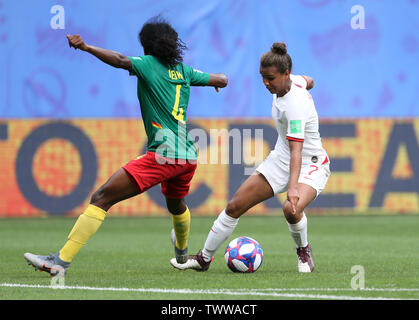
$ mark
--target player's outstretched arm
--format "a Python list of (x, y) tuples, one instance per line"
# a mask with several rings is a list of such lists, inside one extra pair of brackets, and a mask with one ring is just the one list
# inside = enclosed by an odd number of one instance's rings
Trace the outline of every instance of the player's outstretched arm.
[(79, 49), (87, 52), (95, 56), (102, 61), (116, 68), (120, 68), (125, 69), (131, 71), (132, 67), (131, 61), (127, 57), (122, 54), (118, 52), (89, 45), (84, 42), (80, 35), (72, 35), (74, 36), (67, 35), (68, 40), (70, 48)]
[(299, 175), (300, 175), (302, 159), (301, 155), (303, 144), (304, 143), (300, 142), (289, 140), (290, 154), (291, 154), (290, 161), (290, 173), (288, 187), (287, 198), (290, 202), (292, 206), (293, 214), (295, 214), (297, 205), (299, 198), (298, 187), (297, 189)]
[(210, 77), (208, 85), (214, 87), (217, 92), (219, 92), (219, 88), (223, 88), (227, 86), (228, 82), (228, 79), (226, 75), (222, 73), (218, 73), (214, 74), (210, 74)]

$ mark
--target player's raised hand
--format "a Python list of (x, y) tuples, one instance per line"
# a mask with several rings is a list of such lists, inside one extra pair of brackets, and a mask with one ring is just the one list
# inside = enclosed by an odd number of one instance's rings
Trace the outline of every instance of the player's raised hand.
[(87, 50), (87, 46), (83, 40), (80, 35), (71, 35), (73, 36), (67, 35), (67, 37), (70, 49), (72, 47), (75, 49), (79, 49), (83, 51)]

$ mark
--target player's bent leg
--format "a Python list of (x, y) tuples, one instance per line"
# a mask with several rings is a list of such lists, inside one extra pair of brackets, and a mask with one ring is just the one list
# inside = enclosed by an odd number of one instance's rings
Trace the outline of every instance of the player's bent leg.
[(223, 242), (227, 240), (234, 230), (238, 222), (240, 216), (253, 206), (273, 196), (273, 192), (271, 187), (263, 175), (259, 173), (256, 173), (247, 178), (237, 191), (231, 200), (227, 205), (226, 209), (222, 211), (214, 222), (206, 240), (202, 253), (205, 261), (210, 261), (214, 256), (216, 252)]
[(135, 185), (133, 183), (125, 170), (121, 168), (113, 174), (104, 185), (103, 185), (92, 195), (90, 204), (86, 210), (79, 217), (69, 235), (66, 243), (59, 253), (60, 258), (65, 261), (70, 262), (79, 251), (97, 231), (106, 217), (107, 212), (111, 206), (121, 201), (136, 195), (139, 193), (139, 188)]
[(293, 214), (291, 203), (287, 200), (284, 202), (283, 207), (284, 214), (286, 218), (291, 236), (296, 244), (297, 250), (297, 266), (299, 272), (312, 272), (314, 269), (314, 261), (312, 255), (312, 250), (307, 238), (307, 219), (304, 213), (304, 209), (308, 206), (309, 203), (315, 199), (317, 192), (313, 187), (305, 184), (299, 183), (297, 187), (299, 192), (300, 198), (297, 204), (297, 210), (296, 214)]
[(233, 198), (228, 204), (225, 210), (222, 211), (214, 222), (206, 240), (203, 250), (196, 255), (189, 257), (187, 262), (183, 265), (177, 264), (173, 258), (170, 263), (176, 268), (183, 270), (188, 269), (192, 269), (200, 271), (204, 271), (208, 270), (210, 264), (214, 257), (215, 253), (218, 249), (228, 238), (234, 230), (238, 222), (240, 216), (253, 206), (273, 196), (273, 190), (263, 175), (258, 172), (248, 178), (237, 191)]
[(134, 183), (132, 178), (130, 178), (129, 173), (122, 168), (119, 169), (92, 195), (91, 200), (91, 204), (102, 209), (107, 212), (110, 208), (110, 207), (119, 202), (137, 195), (140, 193), (139, 187)]
[(258, 172), (250, 176), (249, 176), (236, 192), (233, 197), (228, 203), (225, 212), (230, 216), (234, 218), (238, 218), (248, 210), (254, 206), (270, 198), (274, 195), (272, 188), (266, 179), (262, 174)]
[(24, 258), (33, 266), (37, 269), (48, 272), (53, 275), (57, 273), (57, 269), (63, 268), (65, 274), (66, 273), (70, 263), (78, 252), (97, 231), (106, 217), (106, 212), (113, 204), (138, 194), (139, 190), (132, 182), (125, 170), (121, 168), (115, 173), (111, 177), (108, 181), (92, 195), (91, 202), (84, 212), (79, 216), (68, 237), (67, 241), (61, 250), (57, 254), (48, 256), (41, 256), (28, 253), (24, 253)]
[(317, 195), (317, 191), (312, 187), (306, 184), (298, 183), (297, 187), (299, 194), (299, 198), (296, 209), (296, 214), (292, 214), (292, 208), (291, 204), (287, 199), (283, 204), (283, 209), (284, 215), (287, 221), (292, 224), (297, 223), (302, 219), (304, 209), (315, 199)]

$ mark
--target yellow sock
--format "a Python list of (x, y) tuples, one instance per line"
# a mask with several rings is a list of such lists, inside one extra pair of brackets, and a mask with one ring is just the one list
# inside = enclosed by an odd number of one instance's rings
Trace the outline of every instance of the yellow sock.
[(71, 262), (75, 256), (83, 246), (99, 228), (106, 216), (106, 212), (100, 208), (90, 204), (84, 212), (84, 213), (80, 215), (75, 224), (68, 237), (68, 240), (64, 246), (60, 251), (59, 255), (60, 259), (66, 262)]
[(179, 215), (173, 215), (172, 213), (172, 219), (175, 233), (176, 237), (176, 247), (181, 250), (185, 249), (187, 246), (190, 228), (190, 225), (191, 217), (189, 209), (187, 208), (185, 212)]

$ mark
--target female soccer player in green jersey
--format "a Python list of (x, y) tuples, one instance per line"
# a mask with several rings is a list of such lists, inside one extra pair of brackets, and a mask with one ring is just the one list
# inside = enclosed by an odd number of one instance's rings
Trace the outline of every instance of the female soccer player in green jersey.
[(44, 256), (25, 253), (24, 258), (37, 269), (48, 272), (53, 275), (62, 272), (66, 273), (70, 263), (82, 247), (98, 229), (104, 220), (108, 211), (114, 204), (137, 195), (160, 183), (162, 191), (166, 199), (167, 207), (172, 216), (174, 231), (173, 238), (176, 258), (180, 264), (187, 261), (187, 244), (190, 226), (190, 213), (184, 199), (189, 191), (190, 183), (197, 165), (197, 151), (193, 142), (186, 138), (187, 110), (191, 86), (212, 86), (217, 90), (226, 86), (228, 81), (224, 74), (209, 74), (194, 69), (182, 63), (182, 55), (186, 47), (170, 24), (157, 16), (144, 24), (139, 34), (139, 39), (144, 49), (144, 55), (139, 57), (129, 57), (117, 52), (86, 44), (79, 35), (67, 36), (69, 46), (89, 53), (113, 67), (125, 69), (138, 78), (138, 96), (143, 120), (148, 140), (147, 153), (131, 161), (113, 174), (106, 183), (93, 193), (89, 206), (79, 217), (69, 235), (68, 240), (60, 251), (54, 255)]

